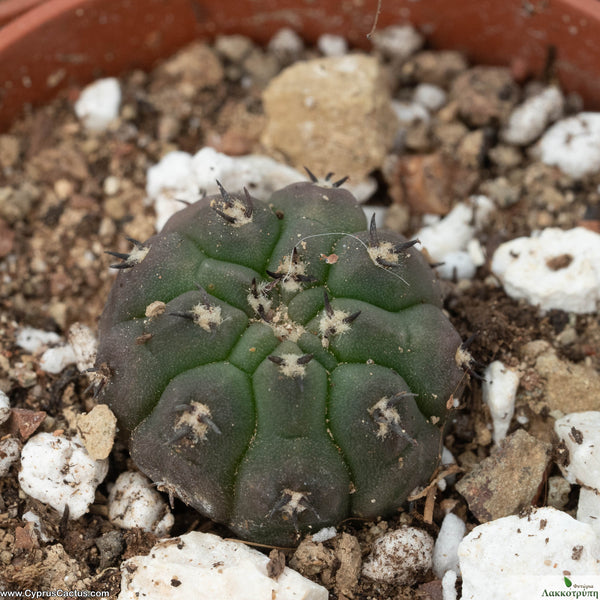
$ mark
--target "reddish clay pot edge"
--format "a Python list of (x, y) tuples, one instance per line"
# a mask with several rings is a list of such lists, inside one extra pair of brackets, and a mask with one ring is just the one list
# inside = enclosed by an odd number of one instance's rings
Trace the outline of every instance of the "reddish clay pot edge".
[[(131, 68), (148, 68), (195, 38), (208, 39), (219, 33), (243, 33), (264, 44), (280, 27), (292, 27), (311, 42), (324, 32), (344, 34), (354, 45), (365, 48), (370, 44), (366, 36), (372, 26), (377, 11), (377, 0), (342, 2), (338, 0), (238, 0), (231, 2), (220, 0), (46, 0), (10, 22), (0, 30), (0, 129), (5, 129), (22, 111), (26, 105), (43, 103), (64, 87), (81, 85), (96, 77), (118, 74)], [(382, 28), (392, 24), (413, 23), (426, 35), (432, 47), (463, 50), (473, 62), (512, 65), (524, 76), (542, 74), (550, 53), (555, 53), (554, 74), (566, 90), (580, 93), (588, 109), (600, 109), (600, 3), (595, 0), (503, 0), (383, 0), (377, 27)]]
[(0, 0), (0, 26), (5, 25), (19, 16), (46, 0)]

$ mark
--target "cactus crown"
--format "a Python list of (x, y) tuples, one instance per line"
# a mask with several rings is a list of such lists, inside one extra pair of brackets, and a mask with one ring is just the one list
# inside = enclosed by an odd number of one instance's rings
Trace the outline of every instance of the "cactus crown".
[(268, 203), (221, 189), (220, 195), (203, 199), (174, 215), (162, 231), (143, 244), (135, 240), (132, 254), (118, 255), (120, 271), (101, 319), (97, 367), (104, 375), (101, 395), (118, 416), (122, 428), (131, 432), (131, 454), (141, 470), (204, 514), (226, 524), (244, 538), (287, 546), (298, 542), (299, 534), (335, 524), (351, 515), (369, 518), (394, 512), (416, 486), (425, 483), (437, 465), (447, 402), (463, 376), (455, 358), (461, 339), (442, 312), (439, 289), (433, 272), (412, 242), (395, 233), (366, 227), (364, 212), (350, 193), (328, 179), (294, 184), (274, 193)]

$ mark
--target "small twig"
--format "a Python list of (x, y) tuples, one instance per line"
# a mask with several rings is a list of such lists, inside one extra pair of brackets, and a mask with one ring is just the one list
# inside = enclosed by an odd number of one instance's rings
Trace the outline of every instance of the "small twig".
[(461, 472), (464, 470), (454, 463), (447, 468), (434, 474), (429, 484), (419, 492), (412, 495), (407, 498), (410, 502), (417, 500), (428, 495), (430, 489), (435, 487), (439, 481), (450, 475)]
[(426, 498), (423, 514), (423, 519), (425, 523), (429, 524), (433, 524), (433, 514), (435, 505), (435, 501), (437, 492), (437, 486), (433, 486), (429, 488)]
[(375, 32), (377, 27), (378, 21), (381, 11), (382, 4), (382, 0), (378, 0), (376, 12), (372, 28), (369, 32), (366, 37), (370, 40)]

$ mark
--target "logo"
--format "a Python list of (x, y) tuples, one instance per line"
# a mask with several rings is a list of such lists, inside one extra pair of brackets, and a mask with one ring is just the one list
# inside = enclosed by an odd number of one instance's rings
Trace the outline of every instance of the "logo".
[(563, 585), (552, 585), (544, 586), (539, 598), (600, 598), (600, 577), (578, 577), (572, 579), (566, 575), (563, 575)]

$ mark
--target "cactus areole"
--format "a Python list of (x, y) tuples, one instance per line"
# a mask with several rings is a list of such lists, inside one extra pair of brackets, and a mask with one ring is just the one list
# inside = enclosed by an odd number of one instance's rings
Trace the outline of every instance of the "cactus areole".
[(117, 254), (120, 270), (101, 319), (97, 369), (101, 398), (117, 415), (121, 428), (129, 432), (131, 454), (138, 467), (158, 484), (205, 515), (224, 524), (243, 538), (270, 544), (292, 546), (304, 535), (354, 516), (367, 519), (393, 514), (416, 487), (427, 483), (438, 464), (447, 405), (463, 379), (461, 338), (441, 310), (441, 298), (434, 272), (412, 243), (396, 233), (368, 228), (363, 210), (340, 183), (314, 181), (289, 185), (262, 203), (246, 193), (210, 196), (176, 213), (161, 232), (142, 244), (134, 240), (131, 254)]

